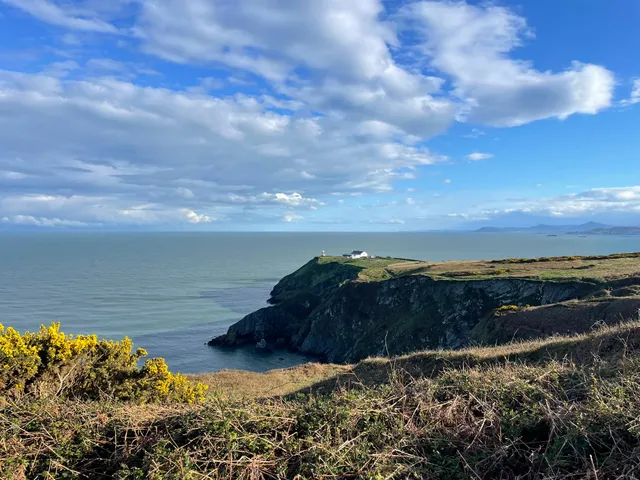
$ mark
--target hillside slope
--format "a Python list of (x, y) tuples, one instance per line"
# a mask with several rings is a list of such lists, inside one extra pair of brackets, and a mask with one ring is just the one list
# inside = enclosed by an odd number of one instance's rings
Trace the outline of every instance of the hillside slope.
[[(153, 406), (113, 400), (90, 401), (26, 398), (17, 401), (0, 397), (0, 478), (160, 478), (311, 479), (318, 478), (419, 479), (583, 479), (634, 478), (640, 468), (640, 362), (637, 355), (640, 344), (640, 323), (608, 328), (580, 336), (548, 339), (499, 347), (456, 351), (426, 352), (398, 358), (368, 360), (354, 366), (335, 366), (342, 374), (283, 396), (286, 388), (264, 399), (242, 398), (221, 390), (202, 405), (161, 404)], [(258, 377), (266, 384), (278, 374), (271, 372)], [(246, 379), (235, 377), (236, 389)]]

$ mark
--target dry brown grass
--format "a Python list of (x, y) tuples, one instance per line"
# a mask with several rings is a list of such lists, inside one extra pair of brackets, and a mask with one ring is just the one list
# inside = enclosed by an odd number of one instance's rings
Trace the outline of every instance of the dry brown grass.
[(303, 389), (313, 384), (341, 374), (347, 373), (352, 370), (352, 366), (314, 363), (308, 363), (300, 366), (283, 369), (272, 370), (265, 373), (259, 373), (237, 370), (223, 370), (218, 372), (189, 375), (192, 379), (209, 386), (209, 391), (224, 398), (235, 399), (260, 398), (283, 396)]
[(260, 373), (232, 370), (189, 376), (209, 386), (211, 392), (233, 399), (247, 399), (285, 396), (299, 392), (329, 392), (338, 389), (376, 385), (388, 383), (392, 380), (391, 376), (401, 374), (407, 382), (413, 378), (432, 377), (449, 368), (462, 368), (486, 365), (494, 365), (506, 362), (540, 364), (555, 360), (566, 359), (582, 364), (588, 364), (596, 358), (617, 361), (624, 355), (640, 353), (640, 322), (629, 322), (611, 326), (603, 326), (591, 332), (573, 336), (555, 336), (538, 340), (516, 341), (503, 345), (488, 347), (472, 347), (456, 350), (431, 350), (390, 358), (383, 357), (367, 359), (353, 365), (342, 365), (309, 363), (300, 366)]
[(389, 265), (387, 269), (391, 276), (416, 275), (426, 275), (438, 278), (473, 279), (484, 278), (532, 278), (548, 280), (553, 279), (571, 279), (576, 278), (603, 281), (634, 276), (640, 276), (640, 257), (634, 255), (629, 257), (604, 257), (593, 259), (593, 257), (571, 257), (555, 260), (517, 263), (508, 260), (500, 261), (457, 261), (429, 263), (425, 262), (401, 262)]

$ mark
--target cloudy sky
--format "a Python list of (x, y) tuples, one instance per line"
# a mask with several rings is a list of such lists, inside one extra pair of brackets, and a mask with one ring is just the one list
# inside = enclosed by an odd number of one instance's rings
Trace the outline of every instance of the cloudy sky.
[(633, 0), (439, 1), (311, 0), (0, 0), (0, 228), (60, 228), (242, 230), (416, 230), (597, 220), (618, 224), (640, 224), (640, 28), (640, 2)]

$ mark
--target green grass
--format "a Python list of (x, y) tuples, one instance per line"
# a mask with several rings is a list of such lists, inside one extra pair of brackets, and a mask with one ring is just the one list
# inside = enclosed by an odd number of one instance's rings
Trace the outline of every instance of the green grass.
[[(637, 355), (640, 337), (640, 326), (637, 322), (578, 336), (456, 352), (429, 352), (392, 359), (372, 359), (361, 363), (349, 381), (336, 382), (323, 393), (296, 393), (259, 399), (214, 395), (203, 405), (158, 404), (152, 408), (127, 402), (23, 398), (19, 401), (0, 400), (0, 475), (6, 478), (121, 478), (194, 479), (207, 478), (270, 479), (352, 478), (397, 479), (538, 478), (543, 479), (632, 478), (640, 469), (640, 360)], [(367, 369), (378, 371), (377, 381), (362, 381)]]
[(431, 262), (391, 258), (359, 259), (352, 259), (341, 257), (319, 257), (318, 265), (339, 264), (356, 268), (358, 281), (379, 281), (411, 275), (420, 275), (429, 276), (435, 279), (478, 280), (500, 278), (524, 278), (547, 281), (558, 281), (581, 280), (603, 282), (631, 276), (640, 276), (640, 253), (628, 253), (603, 256), (585, 256), (545, 257), (530, 259), (509, 259), (488, 261), (476, 260), (465, 261)]

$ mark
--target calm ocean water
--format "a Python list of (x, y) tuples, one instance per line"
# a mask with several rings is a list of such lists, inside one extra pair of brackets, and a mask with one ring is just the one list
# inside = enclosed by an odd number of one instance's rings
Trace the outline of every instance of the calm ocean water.
[(0, 234), (0, 323), (22, 330), (34, 330), (42, 323), (60, 321), (65, 333), (95, 333), (115, 340), (128, 336), (154, 356), (163, 356), (174, 371), (201, 372), (232, 368), (260, 371), (294, 365), (308, 360), (303, 357), (285, 352), (267, 356), (258, 355), (251, 349), (220, 351), (204, 345), (210, 338), (225, 332), (228, 326), (246, 314), (265, 305), (271, 288), (281, 278), (324, 250), (329, 254), (339, 254), (356, 249), (363, 249), (373, 254), (430, 260), (475, 259), (561, 255), (603, 254), (640, 250), (640, 237), (592, 236), (584, 238), (572, 236), (514, 235), (458, 233), (79, 233), (46, 233), (42, 234)]

